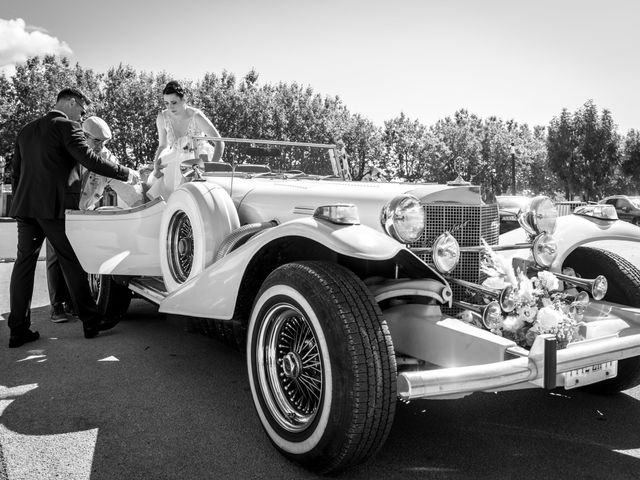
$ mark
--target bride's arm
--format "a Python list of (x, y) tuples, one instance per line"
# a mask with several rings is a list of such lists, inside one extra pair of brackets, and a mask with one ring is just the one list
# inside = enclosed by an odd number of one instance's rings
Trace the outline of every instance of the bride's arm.
[[(206, 135), (212, 137), (216, 137), (220, 138), (221, 136), (216, 128), (212, 123), (200, 110), (196, 110), (194, 114), (197, 127)], [(215, 162), (219, 161), (222, 156), (224, 149), (224, 142), (218, 142), (214, 141), (214, 152), (211, 161)]]

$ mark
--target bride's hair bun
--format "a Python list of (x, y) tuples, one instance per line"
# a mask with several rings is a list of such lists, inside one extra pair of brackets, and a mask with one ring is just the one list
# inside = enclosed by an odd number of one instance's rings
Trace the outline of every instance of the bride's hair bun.
[(185, 93), (184, 90), (180, 84), (176, 81), (171, 80), (173, 81), (168, 82), (164, 89), (163, 90), (163, 95), (175, 94), (176, 95), (181, 98), (183, 98)]

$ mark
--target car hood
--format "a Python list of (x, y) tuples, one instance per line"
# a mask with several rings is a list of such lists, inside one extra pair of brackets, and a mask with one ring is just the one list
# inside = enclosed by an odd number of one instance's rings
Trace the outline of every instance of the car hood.
[(380, 211), (388, 201), (401, 194), (411, 194), (424, 203), (434, 202), (464, 204), (481, 204), (480, 187), (470, 185), (458, 186), (427, 184), (327, 181), (295, 179), (247, 178), (207, 177), (207, 181), (214, 182), (222, 186), (229, 192), (238, 210), (241, 224), (274, 220), (282, 222), (303, 216), (312, 216), (317, 206), (339, 203), (355, 204), (358, 208), (361, 223), (373, 227), (380, 226)]

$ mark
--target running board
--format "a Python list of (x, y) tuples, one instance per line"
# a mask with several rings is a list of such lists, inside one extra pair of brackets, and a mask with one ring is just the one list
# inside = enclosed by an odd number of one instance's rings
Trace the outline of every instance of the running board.
[(168, 293), (165, 289), (164, 283), (161, 277), (137, 277), (130, 280), (128, 284), (128, 288), (135, 293), (153, 303), (159, 305), (166, 297)]

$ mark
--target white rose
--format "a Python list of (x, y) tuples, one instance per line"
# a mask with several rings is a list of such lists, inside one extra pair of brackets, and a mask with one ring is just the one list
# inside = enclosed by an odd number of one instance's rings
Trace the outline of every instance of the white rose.
[(537, 274), (543, 288), (549, 291), (556, 291), (560, 290), (560, 282), (556, 276), (552, 273), (548, 271), (542, 271)]
[(524, 321), (521, 317), (513, 316), (507, 316), (503, 322), (503, 329), (512, 332), (516, 332), (524, 327)]
[(498, 289), (500, 290), (509, 285), (508, 284), (502, 277), (493, 276), (489, 276), (482, 284), (482, 285), (489, 288)]
[(563, 318), (562, 313), (549, 306), (546, 306), (539, 309), (538, 312), (535, 324), (539, 330), (544, 331), (548, 331), (552, 329), (557, 328)]

